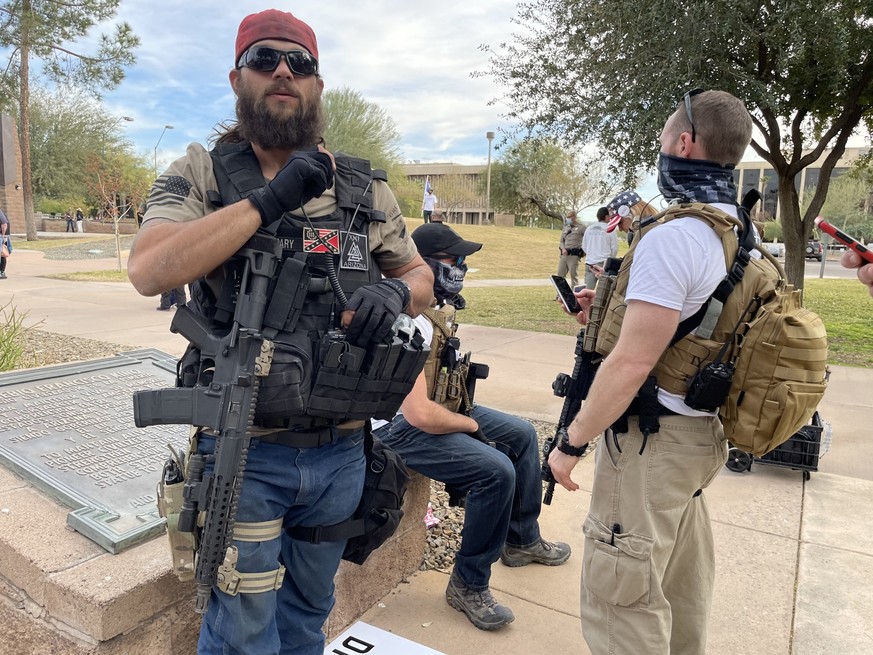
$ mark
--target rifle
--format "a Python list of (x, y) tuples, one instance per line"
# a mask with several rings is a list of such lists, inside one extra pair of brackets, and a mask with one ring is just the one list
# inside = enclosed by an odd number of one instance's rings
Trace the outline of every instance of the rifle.
[(574, 352), (575, 358), (572, 374), (559, 373), (552, 385), (554, 395), (565, 398), (553, 438), (544, 444), (542, 452), (541, 478), (546, 484), (543, 501), (545, 505), (550, 505), (553, 498), (556, 481), (553, 475), (548, 461), (550, 453), (567, 437), (567, 429), (580, 410), (582, 401), (586, 398), (603, 357), (594, 351), (597, 336), (609, 298), (612, 294), (621, 260), (617, 258), (609, 258), (606, 262), (603, 275), (598, 280), (594, 299), (590, 307), (587, 325), (577, 334)]
[[(179, 531), (195, 532), (200, 512), (205, 510), (205, 521), (200, 533), (195, 569), (196, 591), (195, 612), (206, 613), (213, 585), (227, 580), (233, 574), (237, 553), (232, 543), (240, 491), (243, 479), (261, 376), (268, 376), (273, 356), (273, 342), (265, 339), (262, 333), (269, 284), (276, 272), (282, 253), (278, 239), (256, 233), (234, 257), (242, 260), (240, 283), (236, 299), (231, 329), (224, 337), (213, 334), (204, 320), (186, 307), (177, 308), (170, 330), (181, 334), (200, 350), (200, 375), (195, 387), (141, 391), (134, 393), (134, 416), (137, 427), (165, 424), (186, 424), (210, 428), (218, 434), (213, 456), (193, 454), (190, 458), (179, 520)], [(213, 472), (206, 473), (207, 460), (214, 460)]]

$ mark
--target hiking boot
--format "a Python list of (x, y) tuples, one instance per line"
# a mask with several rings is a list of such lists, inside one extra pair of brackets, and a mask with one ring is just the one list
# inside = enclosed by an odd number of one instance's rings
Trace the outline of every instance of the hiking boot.
[(484, 630), (496, 630), (513, 621), (515, 616), (510, 609), (496, 602), (488, 588), (476, 591), (466, 586), (453, 571), (446, 590), (446, 598), (449, 605), (457, 610), (465, 613), (470, 621), (478, 628)]
[(518, 567), (533, 563), (537, 563), (550, 566), (562, 565), (570, 556), (572, 550), (568, 544), (560, 542), (548, 542), (541, 538), (536, 543), (526, 547), (517, 547), (506, 544), (501, 552), (500, 558), (504, 565), (511, 567)]

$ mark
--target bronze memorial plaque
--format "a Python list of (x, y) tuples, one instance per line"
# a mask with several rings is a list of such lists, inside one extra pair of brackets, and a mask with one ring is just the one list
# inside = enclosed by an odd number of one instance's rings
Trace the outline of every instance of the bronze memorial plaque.
[(188, 426), (172, 425), (137, 428), (134, 424), (132, 395), (137, 390), (174, 387), (176, 358), (155, 349), (144, 349), (120, 354), (114, 357), (0, 374), (0, 463), (72, 509), (68, 516), (67, 524), (114, 554), (164, 531), (164, 521), (157, 514), (155, 489), (169, 451), (167, 443), (180, 450), (187, 446)]

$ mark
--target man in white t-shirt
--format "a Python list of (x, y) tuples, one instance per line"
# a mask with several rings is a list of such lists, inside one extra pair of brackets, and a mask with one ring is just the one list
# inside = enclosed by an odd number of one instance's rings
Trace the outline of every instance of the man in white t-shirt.
[(585, 284), (587, 288), (594, 290), (597, 278), (595, 266), (602, 269), (608, 257), (616, 257), (618, 250), (618, 241), (614, 231), (606, 231), (609, 212), (607, 207), (600, 207), (596, 215), (598, 222), (590, 226), (585, 230), (582, 241), (582, 248), (585, 253)]
[[(568, 440), (552, 451), (549, 461), (556, 480), (571, 492), (579, 488), (569, 475), (579, 460), (579, 448), (604, 431), (597, 449), (591, 504), (583, 529), (585, 537), (581, 600), (582, 631), (592, 655), (611, 653), (669, 653), (673, 655), (704, 655), (714, 579), (714, 547), (706, 501), (702, 493), (727, 460), (726, 440), (718, 416), (690, 409), (682, 397), (657, 390), (658, 429), (644, 434), (640, 429), (641, 390), (677, 332), (680, 321), (696, 313), (726, 274), (723, 248), (713, 228), (700, 220), (687, 216), (650, 229), (636, 245), (625, 296), (627, 305), (617, 342), (603, 363), (580, 411), (568, 430)], [(737, 195), (732, 172), (751, 139), (752, 121), (742, 102), (728, 93), (716, 91), (687, 93), (661, 132), (657, 184), (666, 199), (706, 203), (737, 216)], [(590, 289), (576, 294), (583, 309), (578, 318), (583, 322), (594, 295)]]
[(424, 222), (426, 224), (431, 222), (431, 218), (434, 212), (438, 202), (438, 200), (432, 188), (428, 188), (424, 193), (422, 207)]

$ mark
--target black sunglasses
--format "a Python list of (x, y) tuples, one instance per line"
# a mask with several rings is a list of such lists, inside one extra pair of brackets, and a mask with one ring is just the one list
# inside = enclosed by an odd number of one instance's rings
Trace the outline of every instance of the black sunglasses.
[(692, 129), (692, 142), (696, 142), (696, 130), (693, 119), (691, 98), (704, 92), (704, 90), (700, 88), (696, 88), (686, 92), (683, 99), (684, 101), (684, 105), (687, 116)]
[(246, 67), (259, 72), (272, 72), (277, 68), (283, 57), (292, 73), (301, 76), (318, 75), (318, 61), (308, 52), (301, 50), (284, 51), (269, 47), (256, 45), (249, 48), (240, 58), (237, 68)]

